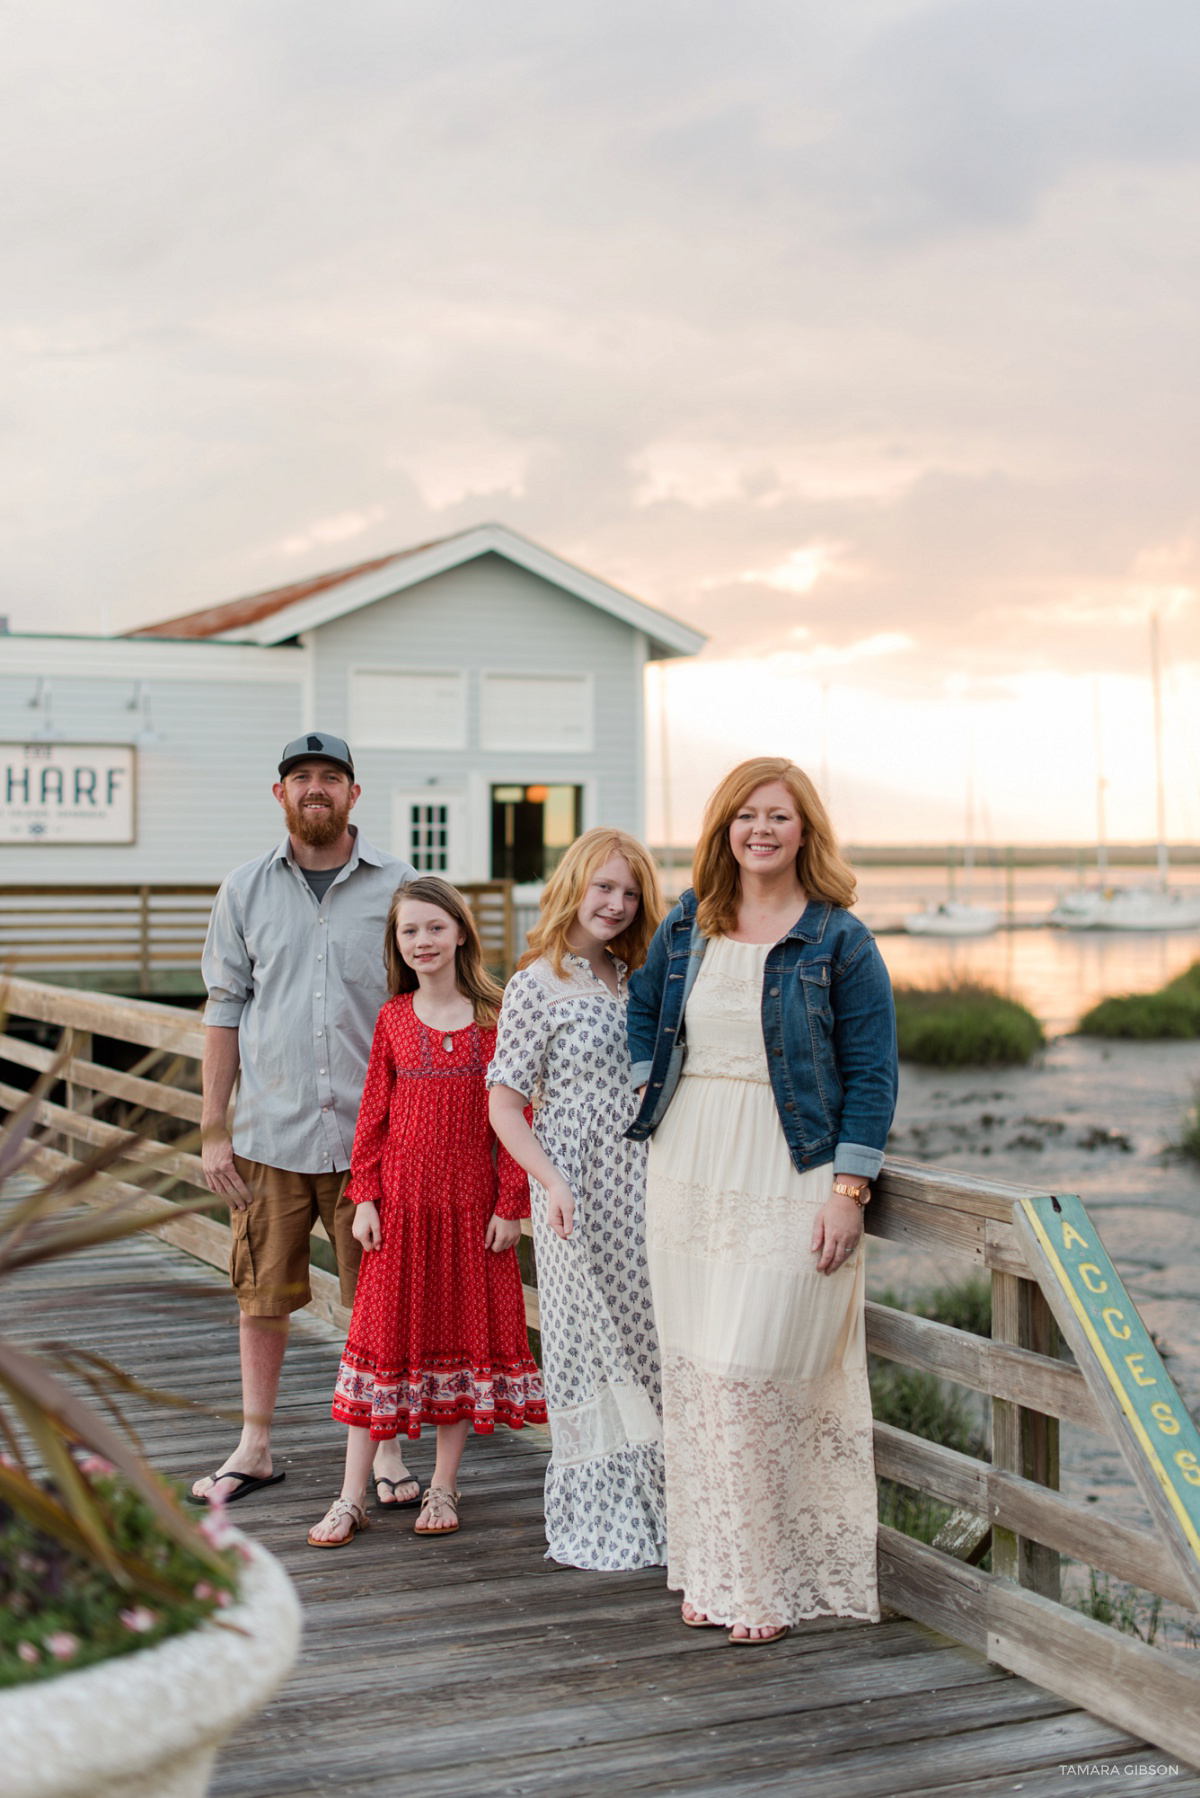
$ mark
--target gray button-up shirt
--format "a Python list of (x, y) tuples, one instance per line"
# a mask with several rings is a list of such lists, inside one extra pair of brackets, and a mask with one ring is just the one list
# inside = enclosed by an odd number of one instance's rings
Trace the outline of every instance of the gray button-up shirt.
[(395, 888), (415, 872), (409, 863), (376, 850), (356, 830), (351, 858), (319, 903), (293, 857), (288, 837), (274, 851), (233, 871), (220, 888), (211, 918), (201, 967), (209, 996), (204, 1024), (238, 1028), (241, 1069), (233, 1135), (235, 1153), (276, 1168), (313, 1174), (348, 1169), (376, 1017), (387, 996), (383, 951), (385, 919)]

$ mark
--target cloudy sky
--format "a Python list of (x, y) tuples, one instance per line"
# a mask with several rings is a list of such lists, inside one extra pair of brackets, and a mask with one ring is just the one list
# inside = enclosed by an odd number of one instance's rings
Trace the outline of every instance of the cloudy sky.
[(826, 778), (845, 835), (887, 841), (962, 834), (967, 769), (979, 799), (976, 831), (999, 840), (1093, 835), (1098, 721), (1113, 836), (1154, 832), (1147, 618), (1162, 615), (1170, 834), (1200, 839), (1200, 12), (1195, 0), (637, 0), (594, 6), (466, 0), (211, 0), (187, 9), (144, 0), (41, 0), (10, 15), (0, 85), (3, 220), (0, 606), (16, 629), (117, 629), (497, 518), (709, 632), (707, 656), (666, 675), (675, 834), (687, 836), (705, 785), (735, 756), (765, 748), (796, 754)]

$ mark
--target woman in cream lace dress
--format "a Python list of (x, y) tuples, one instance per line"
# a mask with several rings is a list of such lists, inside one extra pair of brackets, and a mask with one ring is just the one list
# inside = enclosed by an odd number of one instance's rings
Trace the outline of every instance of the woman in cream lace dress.
[(759, 758), (729, 775), (710, 801), (695, 864), (696, 884), (660, 927), (644, 968), (631, 982), (630, 1033), (635, 1083), (647, 1090), (633, 1134), (652, 1135), (647, 1197), (647, 1252), (663, 1361), (669, 1586), (682, 1590), (687, 1624), (725, 1627), (736, 1644), (776, 1641), (799, 1619), (825, 1614), (877, 1619), (876, 1506), (863, 1316), (862, 1209), (881, 1161), (897, 1089), (891, 986), (871, 935), (846, 909), (855, 888), (816, 791), (798, 768), (778, 758)]

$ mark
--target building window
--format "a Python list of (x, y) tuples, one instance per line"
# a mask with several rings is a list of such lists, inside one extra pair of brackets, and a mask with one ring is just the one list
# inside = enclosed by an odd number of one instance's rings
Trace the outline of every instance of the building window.
[(466, 856), (465, 803), (462, 793), (435, 786), (394, 790), (392, 802), (392, 845), (394, 852), (422, 873), (436, 873), (456, 882), (467, 877)]
[(501, 785), (492, 786), (492, 879), (510, 879), (518, 883), (539, 882), (546, 880), (582, 829), (583, 791), (580, 785), (563, 784)]
[(483, 749), (495, 751), (523, 750), (588, 752), (593, 748), (593, 685), (591, 675), (545, 675), (506, 673), (485, 673), (481, 679), (481, 741)]
[(445, 804), (412, 804), (409, 809), (409, 823), (410, 859), (418, 872), (433, 872), (445, 874), (449, 866), (449, 807)]
[(352, 669), (349, 678), (349, 735), (356, 748), (461, 749), (467, 748), (466, 679), (464, 672), (384, 669)]

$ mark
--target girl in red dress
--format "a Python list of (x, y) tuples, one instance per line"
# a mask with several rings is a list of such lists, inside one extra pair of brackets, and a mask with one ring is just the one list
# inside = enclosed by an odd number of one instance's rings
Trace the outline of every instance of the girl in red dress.
[[(513, 1428), (547, 1422), (540, 1373), (530, 1353), (515, 1245), (530, 1207), (527, 1175), (497, 1142), (489, 1125), (485, 1072), (494, 1052), (501, 990), (485, 971), (478, 932), (468, 906), (456, 889), (436, 876), (419, 876), (397, 890), (388, 915), (384, 953), (391, 998), (379, 1013), (356, 1130), (348, 1195), (358, 1206), (352, 1232), (364, 1249), (350, 1329), (340, 1367), (331, 1414), (349, 1427), (343, 1490), (307, 1538), (314, 1548), (341, 1547), (368, 1525), (363, 1504), (377, 1441), (401, 1434), (418, 1439), (423, 1423), (437, 1426), (437, 1464), (414, 1528), (418, 1535), (447, 1535), (458, 1529), (457, 1475), (469, 1430), (491, 1434), (497, 1419)], [(377, 1481), (377, 1500), (385, 1510), (417, 1503), (417, 1480)]]

